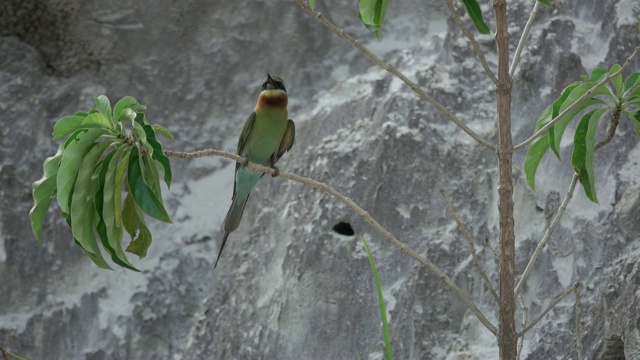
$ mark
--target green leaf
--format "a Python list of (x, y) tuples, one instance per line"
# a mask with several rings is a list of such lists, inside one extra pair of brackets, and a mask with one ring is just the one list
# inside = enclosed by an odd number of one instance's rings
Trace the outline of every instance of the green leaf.
[(126, 151), (126, 155), (121, 159), (117, 166), (115, 176), (114, 190), (115, 218), (116, 225), (119, 229), (121, 226), (121, 197), (123, 189), (125, 171), (128, 166), (128, 162), (131, 150), (130, 146)]
[(476, 0), (461, 0), (467, 13), (470, 17), (479, 32), (483, 34), (489, 34), (490, 30), (484, 21), (482, 13), (479, 5)]
[[(605, 78), (609, 73), (605, 70), (597, 67), (592, 73), (592, 77), (583, 82), (576, 82), (563, 90), (561, 97), (553, 103), (553, 119), (561, 113), (567, 108), (573, 104), (586, 93), (594, 88), (594, 86)], [(561, 159), (560, 152), (560, 147), (563, 134), (566, 128), (573, 118), (588, 107), (597, 104), (602, 104), (602, 101), (593, 99), (593, 97), (600, 95), (608, 95), (611, 90), (605, 85), (597, 89), (591, 94), (591, 98), (584, 101), (573, 109), (554, 125), (549, 130), (549, 140), (551, 148), (559, 160)]]
[(168, 138), (172, 141), (175, 141), (173, 134), (167, 129), (159, 125), (152, 125), (154, 131), (158, 134), (160, 134)]
[[(618, 74), (618, 75), (611, 79), (612, 83), (613, 84), (616, 91), (616, 93), (619, 97), (622, 96), (622, 89), (623, 83), (622, 78), (622, 74)], [(619, 64), (614, 64), (610, 70), (608, 75), (611, 75), (618, 71), (621, 67)]]
[(162, 202), (161, 197), (157, 197), (145, 182), (142, 173), (144, 164), (141, 163), (139, 152), (136, 146), (133, 146), (131, 152), (128, 167), (128, 185), (135, 202), (140, 208), (145, 213), (159, 220), (169, 223), (171, 222)]
[(58, 203), (63, 213), (68, 213), (71, 195), (78, 171), (81, 163), (84, 157), (90, 149), (96, 139), (105, 134), (105, 130), (98, 128), (94, 128), (86, 130), (80, 130), (76, 132), (67, 140), (57, 176), (57, 185), (58, 189), (57, 198)]
[(316, 0), (309, 0), (309, 4), (313, 12), (314, 11), (315, 13), (315, 6)]
[(32, 184), (33, 192), (34, 205), (30, 211), (29, 216), (31, 221), (32, 229), (37, 240), (42, 244), (41, 235), (41, 230), (50, 205), (56, 193), (56, 179), (60, 163), (63, 156), (63, 146), (60, 145), (56, 154), (48, 158), (44, 161), (43, 168), (44, 173), (41, 179)]
[(133, 110), (145, 110), (147, 106), (139, 104), (135, 98), (128, 96), (126, 96), (119, 100), (116, 104), (113, 111), (113, 116), (116, 121), (123, 121), (127, 119), (121, 119), (121, 115), (124, 109), (129, 108)]
[(608, 109), (604, 108), (593, 110), (584, 115), (577, 127), (574, 138), (574, 148), (572, 156), (572, 164), (576, 173), (579, 175), (579, 179), (588, 198), (593, 202), (598, 203), (595, 187), (594, 169), (593, 168), (594, 155), (595, 135), (598, 123), (601, 117)]
[(56, 122), (54, 126), (53, 137), (55, 139), (59, 139), (64, 137), (80, 128), (80, 124), (81, 125), (85, 117), (79, 116), (64, 116)]
[[(150, 154), (152, 154), (154, 149), (151, 145), (147, 140), (147, 136), (145, 131), (142, 125), (141, 125), (137, 120), (133, 122), (133, 129), (142, 144), (147, 150)], [(137, 119), (141, 114), (137, 114), (139, 115), (135, 118)]]
[(552, 4), (551, 4), (550, 0), (538, 0), (538, 2), (550, 8), (552, 8)]
[(109, 123), (112, 123), (112, 112), (110, 103), (108, 98), (104, 95), (101, 95), (97, 97), (96, 96), (95, 100), (98, 111)]
[(358, 19), (362, 22), (367, 29), (375, 34), (377, 39), (379, 36), (379, 32), (383, 24), (388, 4), (388, 0), (359, 0), (359, 6)]
[(152, 240), (151, 234), (146, 225), (144, 219), (144, 217), (135, 202), (130, 192), (125, 199), (123, 211), (123, 223), (124, 227), (130, 235), (132, 240), (126, 250), (126, 251), (137, 255), (141, 258), (145, 257)]
[(87, 116), (81, 124), (81, 126), (85, 128), (96, 127), (101, 127), (105, 129), (112, 129), (113, 127), (111, 122), (105, 118), (103, 114), (99, 113), (94, 113)]
[(387, 322), (385, 306), (383, 294), (380, 281), (373, 257), (363, 236), (360, 236), (361, 241), (363, 244), (368, 257), (374, 278), (375, 283), (378, 297), (379, 301), (379, 307), (382, 321), (384, 337), (385, 345), (385, 360), (393, 360), (392, 349), (390, 337), (390, 332), (389, 327)]
[[(531, 143), (527, 150), (524, 164), (524, 168), (527, 180), (528, 183), (532, 190), (535, 190), (535, 176), (538, 165), (549, 148), (549, 132), (547, 131)], [(534, 133), (536, 132), (546, 125), (551, 120), (552, 108), (552, 104), (543, 111), (536, 122)]]
[(99, 179), (99, 172), (95, 179), (92, 177), (97, 168), (102, 168), (102, 164), (98, 161), (111, 144), (110, 142), (103, 141), (91, 147), (80, 165), (75, 183), (71, 200), (70, 211), (71, 221), (73, 225), (71, 229), (74, 237), (85, 251), (89, 252), (96, 255), (100, 255), (93, 229), (94, 225), (95, 202), (94, 198), (100, 186)]
[(549, 136), (549, 143), (550, 147), (558, 159), (561, 160), (560, 152), (560, 148), (562, 137), (566, 128), (571, 121), (580, 113), (586, 109), (592, 106), (597, 105), (602, 105), (601, 101), (597, 99), (589, 99), (584, 101), (580, 104), (570, 111), (553, 126), (548, 130)]
[[(128, 260), (122, 248), (123, 228), (116, 225), (116, 217), (120, 213), (121, 205), (120, 201), (122, 189), (122, 178), (119, 183), (121, 187), (117, 187), (118, 182), (116, 178), (118, 165), (123, 159), (128, 157), (129, 146), (123, 145), (109, 155), (113, 155), (108, 163), (105, 157), (105, 165), (101, 174), (103, 186), (96, 196), (96, 207), (99, 213), (101, 219), (101, 223), (104, 228), (104, 232), (101, 236), (103, 245), (111, 255), (112, 260), (117, 264), (121, 266), (139, 272)], [(101, 206), (98, 205), (100, 199)], [(115, 213), (117, 208), (118, 214)]]
[(152, 148), (149, 152), (154, 160), (161, 166), (163, 170), (165, 183), (170, 187), (172, 179), (172, 175), (170, 163), (169, 159), (164, 155), (163, 147), (157, 140), (156, 134), (153, 127), (143, 123), (144, 115), (136, 117), (135, 121), (142, 126), (146, 136), (146, 143)]
[(626, 80), (624, 86), (625, 91), (628, 91), (637, 86), (640, 84), (640, 72), (633, 72)]
[(632, 119), (635, 127), (637, 136), (640, 137), (640, 110), (639, 110), (634, 113), (629, 113), (631, 112), (625, 111), (625, 112), (630, 119)]

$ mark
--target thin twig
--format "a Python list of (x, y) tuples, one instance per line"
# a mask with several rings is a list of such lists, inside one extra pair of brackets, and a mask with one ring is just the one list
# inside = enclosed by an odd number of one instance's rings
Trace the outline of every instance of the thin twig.
[(488, 237), (485, 237), (483, 241), (485, 246), (489, 248), (493, 255), (496, 260), (499, 260), (500, 255), (499, 251), (492, 246), (490, 241)]
[(535, 1), (535, 3), (528, 20), (526, 24), (520, 39), (511, 65), (509, 73), (510, 73), (510, 78), (513, 78), (514, 73), (517, 66), (519, 62), (521, 53), (525, 43), (534, 19), (538, 11), (540, 5), (540, 1)]
[[(405, 244), (400, 241), (380, 224), (367, 212), (350, 199), (324, 183), (294, 174), (282, 171), (279, 171), (278, 176), (279, 177), (308, 185), (331, 195), (353, 210), (359, 216), (368, 223), (378, 232), (383, 235), (386, 239), (410, 257), (422, 264), (449, 288), (476, 316), (483, 325), (493, 334), (497, 334), (497, 328), (484, 315), (473, 302), (447, 275), (434, 264), (414, 251)], [(170, 157), (185, 158), (197, 158), (207, 156), (219, 156), (227, 158), (242, 164), (247, 160), (240, 156), (224, 151), (212, 149), (208, 149), (191, 153), (171, 151), (164, 151), (165, 155)], [(249, 162), (246, 167), (255, 171), (272, 174), (276, 171), (272, 168)]]
[[(521, 328), (524, 328), (526, 324), (527, 320), (527, 315), (528, 309), (524, 304), (523, 297), (519, 295), (518, 299), (523, 313), (522, 316)], [(521, 355), (521, 351), (523, 347), (524, 336), (523, 336), (518, 339), (517, 359), (519, 360)]]
[(549, 226), (546, 230), (542, 238), (538, 244), (522, 275), (515, 288), (515, 295), (518, 295), (533, 268), (537, 258), (549, 239), (553, 231), (557, 225), (566, 208), (568, 203), (571, 198), (578, 180), (578, 175), (574, 173), (569, 189)]
[(446, 0), (447, 5), (452, 16), (455, 22), (469, 40), (471, 44), (474, 51), (478, 57), (486, 73), (496, 86), (498, 85), (498, 80), (495, 75), (489, 67), (483, 54), (474, 36), (464, 25), (457, 12), (455, 8), (452, 0)]
[(535, 326), (539, 322), (540, 322), (545, 315), (550, 311), (561, 301), (576, 288), (580, 286), (580, 283), (577, 283), (570, 287), (565, 290), (551, 302), (545, 310), (528, 325), (521, 330), (517, 335), (518, 337), (522, 337), (525, 333)]
[(444, 106), (434, 98), (429, 95), (416, 84), (410, 80), (403, 74), (391, 65), (383, 61), (365, 46), (342, 29), (339, 28), (319, 13), (312, 10), (305, 0), (295, 0), (303, 9), (306, 12), (339, 36), (347, 41), (360, 51), (373, 62), (398, 78), (403, 81), (406, 85), (423, 99), (431, 104), (439, 111), (476, 141), (482, 145), (493, 151), (496, 151), (496, 146), (481, 137), (466, 125)]
[(578, 283), (574, 290), (575, 296), (575, 301), (576, 323), (576, 332), (575, 336), (576, 340), (576, 344), (577, 360), (583, 360), (582, 353), (582, 344), (581, 339), (582, 335), (581, 322), (581, 306), (580, 297), (581, 293), (580, 284)]
[(547, 131), (551, 127), (554, 125), (567, 114), (580, 104), (587, 99), (598, 89), (603, 86), (612, 79), (622, 73), (631, 62), (636, 55), (640, 52), (640, 46), (638, 46), (628, 59), (624, 63), (619, 70), (614, 73), (609, 75), (584, 94), (548, 123), (537, 131), (531, 137), (519, 144), (513, 147), (514, 151), (520, 149), (528, 145)]
[(473, 262), (481, 276), (486, 286), (490, 291), (497, 303), (501, 302), (499, 296), (496, 291), (482, 266), (479, 261), (477, 257), (475, 246), (472, 238), (466, 229), (464, 225), (455, 212), (443, 189), (439, 189), (440, 193), (442, 197), (445, 202), (447, 209), (450, 215), (455, 221), (459, 229), (467, 240), (472, 257)]

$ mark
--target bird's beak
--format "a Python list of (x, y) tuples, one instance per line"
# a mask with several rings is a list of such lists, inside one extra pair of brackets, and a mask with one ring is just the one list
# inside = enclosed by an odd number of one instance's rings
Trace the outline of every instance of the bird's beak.
[(272, 77), (271, 77), (269, 73), (267, 73), (267, 79), (266, 90), (271, 90), (276, 88), (275, 86), (275, 82)]

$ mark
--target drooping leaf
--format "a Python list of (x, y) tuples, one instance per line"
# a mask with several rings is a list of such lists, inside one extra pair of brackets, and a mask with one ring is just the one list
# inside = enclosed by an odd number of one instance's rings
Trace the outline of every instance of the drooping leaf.
[(95, 101), (98, 112), (104, 117), (106, 121), (110, 124), (112, 123), (112, 111), (110, 103), (108, 98), (104, 95), (101, 95), (97, 97), (96, 96)]
[(159, 196), (158, 198), (145, 182), (143, 178), (143, 166), (137, 146), (133, 146), (130, 155), (128, 167), (128, 185), (135, 202), (143, 212), (159, 220), (169, 223), (172, 223)]
[(157, 140), (156, 134), (153, 127), (143, 123), (144, 115), (140, 117), (136, 117), (136, 122), (142, 126), (146, 136), (147, 145), (148, 144), (152, 147), (153, 151), (150, 151), (151, 157), (161, 166), (163, 170), (165, 183), (170, 187), (172, 179), (172, 175), (170, 163), (169, 159), (164, 155), (163, 147)]
[[(528, 147), (524, 163), (524, 168), (527, 180), (527, 182), (532, 189), (535, 190), (535, 177), (538, 165), (549, 148), (549, 132), (545, 132), (545, 133), (532, 142)], [(550, 105), (543, 111), (536, 122), (534, 133), (539, 130), (551, 121), (552, 105)]]
[(359, 6), (358, 19), (362, 22), (367, 29), (375, 34), (377, 39), (379, 36), (379, 32), (382, 27), (388, 4), (388, 0), (359, 0)]
[(167, 129), (159, 125), (152, 125), (153, 128), (157, 134), (160, 134), (168, 138), (172, 141), (174, 141), (175, 140), (173, 134)]
[(54, 139), (58, 139), (62, 138), (79, 129), (85, 117), (81, 116), (64, 116), (56, 122), (54, 126), (53, 137)]
[(134, 110), (142, 110), (146, 109), (146, 106), (138, 103), (138, 102), (134, 97), (126, 96), (119, 100), (116, 104), (113, 111), (113, 116), (116, 122), (125, 120), (126, 119), (121, 119), (121, 115), (123, 110), (127, 108)]
[[(128, 155), (129, 146), (123, 145), (110, 154), (114, 154), (108, 163), (105, 157), (105, 169), (101, 175), (103, 179), (103, 185), (96, 197), (96, 207), (101, 218), (104, 229), (104, 237), (102, 240), (103, 245), (111, 255), (113, 261), (119, 265), (135, 271), (139, 271), (128, 260), (122, 248), (123, 228), (116, 225), (116, 208), (119, 214), (122, 204), (119, 202), (122, 190), (122, 181), (119, 182), (120, 188), (115, 187), (118, 182), (116, 180), (117, 168), (123, 157), (126, 158)], [(102, 200), (101, 206), (98, 206), (98, 199)], [(119, 201), (116, 203), (116, 196)]]
[(598, 203), (595, 187), (594, 169), (593, 167), (594, 155), (595, 135), (598, 123), (601, 117), (607, 109), (601, 108), (593, 110), (584, 115), (577, 127), (574, 138), (574, 149), (572, 155), (572, 164), (576, 172), (579, 176), (579, 179), (588, 198), (593, 202)]
[(147, 136), (145, 131), (143, 127), (138, 121), (134, 121), (133, 124), (133, 129), (136, 134), (137, 135), (139, 140), (144, 146), (151, 155), (153, 154), (153, 147), (152, 147), (147, 140)]
[(123, 189), (124, 181), (125, 175), (124, 177), (125, 172), (128, 167), (128, 162), (131, 150), (129, 147), (126, 151), (126, 155), (120, 160), (117, 166), (115, 175), (114, 184), (114, 189), (115, 219), (116, 225), (119, 229), (121, 226), (121, 202), (122, 204), (121, 197)]
[[(88, 256), (98, 267), (109, 270), (113, 269), (109, 266), (101, 255), (96, 255), (91, 253), (84, 250), (82, 250), (84, 254)], [(69, 227), (72, 228), (72, 224), (71, 219), (69, 214), (63, 212), (62, 215), (63, 217), (66, 221)], [(80, 247), (81, 247), (77, 239), (74, 238), (74, 242)]]
[[(563, 91), (560, 98), (553, 103), (553, 119), (559, 115), (586, 93), (591, 90), (600, 82), (608, 76), (607, 69), (597, 68), (593, 70), (591, 78), (587, 79), (582, 82), (577, 82), (572, 84)], [(552, 127), (549, 130), (549, 140), (551, 148), (560, 161), (560, 148), (562, 137), (566, 128), (573, 118), (588, 107), (602, 102), (597, 100), (593, 100), (594, 97), (600, 95), (611, 95), (611, 90), (605, 85), (595, 90), (591, 95), (590, 99), (585, 100), (566, 115)]]
[(58, 190), (57, 195), (57, 201), (63, 213), (69, 213), (69, 207), (71, 194), (81, 162), (97, 138), (105, 134), (105, 130), (100, 128), (91, 128), (93, 129), (81, 130), (76, 132), (67, 140), (56, 181)]
[(489, 34), (490, 30), (484, 21), (482, 13), (479, 5), (476, 0), (461, 0), (467, 13), (470, 17), (472, 21), (477, 29), (481, 34)]
[(551, 149), (559, 160), (561, 160), (560, 151), (561, 141), (565, 130), (571, 121), (580, 113), (586, 109), (592, 106), (598, 105), (602, 105), (601, 101), (597, 99), (589, 99), (584, 101), (580, 104), (570, 111), (563, 117), (553, 126), (548, 130), (549, 136), (549, 144)]
[(130, 192), (125, 199), (123, 211), (123, 223), (124, 227), (130, 235), (132, 240), (126, 250), (126, 251), (137, 255), (141, 258), (145, 257), (152, 240), (151, 234), (147, 227), (140, 209), (137, 206)]
[(110, 142), (104, 141), (92, 146), (83, 159), (78, 171), (78, 174), (73, 189), (73, 194), (71, 199), (70, 210), (71, 221), (73, 225), (71, 229), (74, 237), (84, 250), (96, 255), (101, 255), (93, 232), (94, 224), (95, 202), (94, 197), (100, 186), (98, 175), (94, 180), (92, 176), (98, 167), (101, 169), (102, 163), (98, 164), (100, 158), (111, 144)]
[(30, 211), (29, 215), (31, 221), (32, 229), (37, 240), (42, 244), (41, 235), (41, 230), (50, 205), (56, 193), (56, 179), (59, 167), (63, 154), (63, 146), (61, 143), (56, 154), (46, 159), (43, 165), (43, 175), (41, 179), (33, 183), (33, 191), (34, 205)]

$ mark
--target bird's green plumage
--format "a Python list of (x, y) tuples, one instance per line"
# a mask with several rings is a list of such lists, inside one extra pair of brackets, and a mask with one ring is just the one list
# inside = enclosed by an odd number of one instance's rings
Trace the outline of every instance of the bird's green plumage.
[[(287, 95), (282, 79), (268, 75), (263, 83), (263, 88), (254, 111), (246, 120), (241, 131), (237, 148), (237, 153), (251, 162), (273, 167), (282, 155), (292, 147), (295, 136), (295, 128), (292, 120), (288, 120), (287, 103)], [(234, 231), (239, 226), (246, 203), (253, 188), (264, 173), (251, 170), (237, 162), (235, 174), (234, 189), (231, 206), (224, 221), (224, 236), (216, 264), (216, 266), (230, 232)]]

